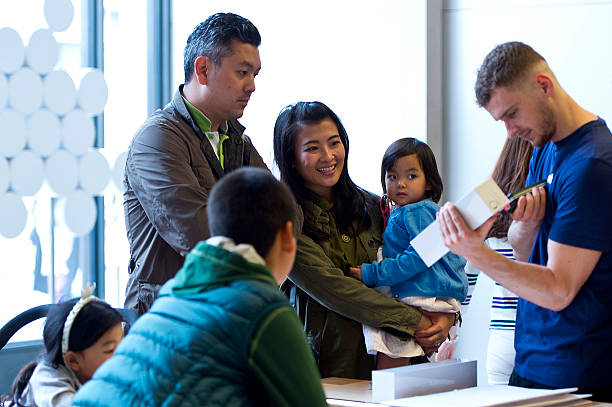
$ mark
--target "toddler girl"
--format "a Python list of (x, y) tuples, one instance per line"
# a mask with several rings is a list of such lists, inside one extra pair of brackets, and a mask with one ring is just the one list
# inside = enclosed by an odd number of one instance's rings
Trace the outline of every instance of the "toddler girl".
[(116, 347), (123, 337), (122, 315), (105, 302), (91, 295), (94, 286), (84, 291), (80, 299), (76, 298), (66, 302), (53, 305), (49, 311), (43, 331), (43, 338), (46, 351), (38, 363), (32, 362), (24, 367), (14, 381), (12, 401), (8, 406), (39, 407), (57, 407), (70, 406), (75, 393), (83, 383), (89, 380), (100, 365), (112, 356)]
[[(381, 258), (371, 264), (362, 264), (360, 268), (350, 268), (349, 275), (363, 281), (366, 285), (387, 293), (398, 300), (426, 311), (457, 313), (467, 293), (468, 283), (464, 270), (465, 260), (450, 252), (429, 268), (425, 264), (410, 244), (411, 240), (434, 221), (443, 187), (433, 153), (427, 144), (413, 138), (404, 138), (393, 142), (382, 157), (381, 180), (385, 194), (381, 200), (383, 209), (390, 205), (391, 213), (387, 219)], [(422, 348), (413, 340), (402, 340), (387, 332), (364, 325), (363, 329), (368, 353), (378, 355), (377, 368), (385, 368), (409, 364), (409, 360), (398, 358), (410, 358), (424, 355)]]

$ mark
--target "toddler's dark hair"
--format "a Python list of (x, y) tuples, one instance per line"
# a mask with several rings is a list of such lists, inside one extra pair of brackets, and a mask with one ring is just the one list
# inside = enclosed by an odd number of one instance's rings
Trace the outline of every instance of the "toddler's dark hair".
[(415, 154), (420, 162), (426, 181), (431, 189), (425, 191), (425, 198), (429, 198), (434, 202), (438, 203), (441, 197), (443, 189), (442, 181), (438, 171), (435, 157), (431, 149), (426, 143), (414, 138), (403, 138), (394, 142), (388, 147), (383, 156), (381, 168), (381, 180), (383, 191), (387, 194), (385, 178), (386, 180), (386, 174), (393, 166), (398, 158), (405, 156)]
[[(86, 349), (91, 346), (110, 329), (123, 321), (121, 314), (104, 301), (94, 300), (84, 305), (75, 318), (69, 334), (68, 350), (78, 352)], [(43, 330), (43, 338), (45, 349), (43, 356), (47, 363), (54, 367), (65, 365), (61, 347), (64, 324), (71, 310), (80, 298), (75, 298), (68, 301), (53, 305), (49, 310)], [(38, 363), (33, 361), (23, 367), (15, 379), (12, 386), (12, 402), (7, 406), (20, 406), (17, 402), (27, 385)]]

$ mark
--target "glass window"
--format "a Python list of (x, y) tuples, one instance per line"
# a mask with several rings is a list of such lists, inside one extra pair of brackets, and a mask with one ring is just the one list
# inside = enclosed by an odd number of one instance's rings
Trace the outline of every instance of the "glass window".
[(124, 157), (134, 133), (147, 117), (147, 0), (120, 1), (116, 0), (104, 0), (104, 75), (109, 88), (108, 100), (104, 113), (104, 144), (103, 153), (113, 168), (113, 179), (104, 195), (105, 217), (105, 299), (114, 306), (123, 306), (128, 275), (129, 249), (124, 221), (122, 183)]
[[(91, 280), (85, 262), (83, 239), (75, 237), (65, 225), (65, 216), (57, 216), (63, 207), (62, 201), (50, 187), (46, 176), (45, 165), (59, 146), (52, 143), (44, 147), (35, 148), (32, 138), (47, 128), (36, 128), (34, 119), (40, 111), (45, 110), (53, 123), (58, 124), (66, 116), (66, 112), (52, 113), (48, 99), (34, 101), (31, 110), (21, 111), (24, 107), (16, 99), (10, 99), (0, 109), (0, 114), (9, 111), (16, 112), (22, 124), (26, 126), (28, 137), (20, 152), (0, 154), (0, 159), (9, 164), (10, 193), (16, 193), (15, 204), (22, 203), (25, 211), (2, 212), (3, 225), (13, 224), (16, 236), (0, 235), (0, 255), (3, 265), (0, 269), (0, 326), (19, 313), (34, 306), (72, 297), (79, 293), (84, 280)], [(40, 48), (30, 56), (26, 63), (33, 69), (35, 81), (42, 81), (56, 71), (74, 71), (80, 67), (82, 47), (81, 18), (81, 0), (73, 0), (74, 13), (71, 25), (64, 32), (54, 32), (52, 36), (59, 46), (58, 54), (40, 52)], [(48, 27), (43, 10), (44, 0), (31, 0), (14, 7), (4, 7), (0, 17), (0, 27), (10, 27), (18, 33), (25, 48), (38, 31)], [(43, 320), (39, 320), (23, 329), (14, 337), (12, 341), (40, 339)], [(15, 80), (18, 71), (0, 73), (8, 83)], [(36, 71), (46, 59), (50, 64), (47, 71)], [(5, 190), (1, 190), (1, 199), (6, 198)], [(19, 224), (22, 214), (25, 225)], [(36, 185), (36, 180), (42, 182)], [(42, 93), (42, 86), (38, 91)]]
[[(81, 152), (69, 151), (68, 144), (64, 137), (54, 145), (49, 140), (47, 127), (40, 127), (41, 143), (49, 150), (41, 153), (39, 148), (34, 148), (30, 139), (18, 148), (33, 153), (29, 158), (38, 163), (44, 180), (38, 192), (20, 194), (11, 201), (18, 209), (23, 209), (23, 225), (19, 226), (19, 217), (4, 213), (0, 227), (10, 219), (19, 231), (10, 237), (0, 235), (0, 256), (3, 260), (3, 266), (0, 270), (0, 326), (19, 313), (36, 305), (59, 301), (79, 295), (83, 286), (100, 278), (105, 291), (98, 293), (114, 306), (123, 306), (129, 253), (124, 222), (121, 182), (123, 169), (122, 160), (133, 134), (147, 116), (147, 39), (147, 2), (143, 0), (124, 2), (113, 0), (105, 0), (103, 4), (104, 78), (109, 93), (103, 116), (83, 115), (91, 129), (92, 141)], [(82, 165), (83, 157), (92, 152), (102, 154), (101, 170), (108, 170), (110, 181), (104, 190), (93, 194), (102, 196), (104, 215), (104, 272), (98, 275), (92, 256), (92, 247), (100, 243), (92, 232), (74, 234), (74, 222), (88, 216), (91, 221), (95, 220), (95, 202), (88, 196), (85, 201), (93, 212), (72, 209), (61, 196), (77, 188), (76, 173), (77, 165)], [(73, 20), (66, 31), (52, 33), (59, 46), (57, 61), (51, 71), (66, 71), (78, 90), (85, 53), (83, 30), (87, 20), (80, 0), (73, 0)], [(26, 45), (36, 29), (48, 27), (43, 10), (45, 0), (29, 0), (26, 7), (6, 8), (0, 15), (0, 27), (13, 27)], [(16, 155), (2, 150), (3, 142), (0, 148), (0, 181), (10, 178)], [(12, 340), (17, 341), (41, 338), (43, 319), (22, 329)], [(94, 116), (103, 121), (103, 134), (98, 134), (103, 148), (93, 149)], [(70, 111), (48, 114), (62, 124), (62, 134), (66, 134), (66, 119), (78, 105), (73, 104)], [(29, 124), (37, 112), (21, 113), (22, 122)], [(10, 101), (0, 105), (0, 112), (14, 109)], [(15, 72), (3, 72), (0, 68), (0, 74), (8, 83)], [(76, 136), (71, 146), (83, 145), (83, 136)], [(45, 98), (39, 109), (50, 110)], [(50, 73), (36, 73), (42, 82)], [(0, 193), (0, 207), (3, 204), (4, 189)], [(8, 193), (16, 192), (12, 181)], [(53, 172), (59, 177), (49, 176)], [(63, 154), (56, 154), (59, 148)]]

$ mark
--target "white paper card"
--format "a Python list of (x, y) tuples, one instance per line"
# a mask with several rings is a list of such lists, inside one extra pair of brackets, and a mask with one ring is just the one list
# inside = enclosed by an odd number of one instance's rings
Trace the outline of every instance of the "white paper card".
[(378, 402), (385, 400), (396, 399), (409, 396), (414, 396), (447, 391), (455, 389), (461, 389), (476, 386), (477, 382), (477, 360), (461, 361), (454, 359), (441, 362), (405, 366), (397, 368), (372, 371), (372, 402)]
[[(509, 202), (508, 199), (501, 190), (490, 177), (484, 182), (455, 204), (457, 208), (461, 213), (470, 228), (476, 229), (490, 217), (494, 214), (502, 209)], [(450, 250), (443, 243), (438, 223), (436, 220), (415, 237), (410, 243), (429, 268)]]

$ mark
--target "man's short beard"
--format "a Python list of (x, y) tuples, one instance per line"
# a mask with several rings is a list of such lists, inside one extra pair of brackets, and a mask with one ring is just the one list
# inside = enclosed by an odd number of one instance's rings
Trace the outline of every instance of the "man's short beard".
[(534, 146), (539, 148), (544, 146), (548, 142), (551, 140), (556, 132), (556, 125), (553, 110), (548, 106), (543, 104), (538, 106), (538, 115), (541, 119), (540, 125), (542, 136), (533, 138), (532, 143)]

